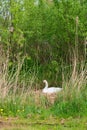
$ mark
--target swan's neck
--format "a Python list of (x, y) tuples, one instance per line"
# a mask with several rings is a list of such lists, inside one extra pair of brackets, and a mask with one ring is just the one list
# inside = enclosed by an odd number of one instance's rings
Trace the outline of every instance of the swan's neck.
[(48, 82), (46, 80), (45, 84), (45, 88), (48, 88)]

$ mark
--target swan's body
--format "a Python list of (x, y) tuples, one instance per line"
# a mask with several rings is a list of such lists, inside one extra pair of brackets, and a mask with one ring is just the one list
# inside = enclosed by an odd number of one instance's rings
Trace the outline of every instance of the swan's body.
[(48, 88), (48, 82), (45, 80), (43, 80), (43, 83), (45, 83), (45, 88), (41, 91), (44, 93), (50, 94), (59, 92), (63, 89), (62, 88), (56, 87), (52, 87)]

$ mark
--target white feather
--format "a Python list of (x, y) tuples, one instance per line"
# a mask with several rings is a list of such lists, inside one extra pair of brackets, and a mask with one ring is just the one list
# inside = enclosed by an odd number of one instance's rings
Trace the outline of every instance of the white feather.
[(43, 80), (43, 83), (45, 83), (45, 88), (41, 91), (44, 93), (50, 94), (59, 92), (63, 89), (62, 88), (56, 87), (52, 87), (48, 88), (48, 82), (45, 80)]

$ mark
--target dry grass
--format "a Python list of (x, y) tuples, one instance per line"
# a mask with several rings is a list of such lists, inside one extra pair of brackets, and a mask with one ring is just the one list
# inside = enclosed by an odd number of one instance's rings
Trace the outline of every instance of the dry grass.
[(14, 72), (14, 68), (13, 66), (11, 73), (10, 71), (10, 75), (8, 75), (9, 71), (9, 60), (7, 57), (6, 62), (3, 63), (3, 65), (5, 66), (1, 67), (0, 84), (0, 94), (1, 98), (0, 96), (1, 99), (5, 99), (5, 98), (10, 96), (10, 92), (11, 92), (11, 96), (14, 100), (15, 98), (16, 93), (18, 93), (19, 94), (21, 99), (22, 99), (22, 103), (23, 101), (24, 103), (27, 98), (28, 97), (32, 98), (35, 104), (39, 106), (43, 104), (45, 105), (46, 99), (49, 104), (54, 104), (55, 99), (56, 101), (57, 94), (44, 94), (43, 95), (42, 90), (36, 90), (32, 89), (32, 86), (35, 81), (36, 76), (34, 72), (31, 78), (30, 76), (28, 87), (27, 85), (27, 89), (26, 86), (25, 88), (26, 84), (24, 80), (20, 86), (19, 81), (20, 72), (24, 61), (24, 58), (21, 62), (19, 58), (18, 63), (16, 67), (16, 72)]
[[(36, 90), (32, 89), (33, 84), (35, 81), (36, 77), (36, 73), (34, 72), (29, 79), (29, 82), (27, 88), (24, 86), (26, 86), (26, 82), (24, 81), (21, 82), (21, 84), (20, 86), (19, 80), (21, 69), (24, 62), (24, 58), (21, 62), (20, 58), (16, 67), (16, 71), (14, 73), (14, 67), (13, 67), (11, 72), (9, 76), (8, 74), (9, 72), (8, 68), (9, 60), (7, 57), (6, 63), (5, 61), (2, 68), (1, 66), (0, 85), (0, 93), (1, 99), (6, 99), (4, 98), (11, 96), (14, 100), (17, 93), (22, 100), (22, 103), (25, 102), (28, 97), (31, 98), (32, 98), (33, 102), (34, 103), (39, 106), (41, 106), (43, 103), (44, 107), (46, 104), (54, 104), (55, 100), (59, 98), (59, 100), (60, 100), (59, 96), (63, 95), (63, 100), (65, 101), (67, 99), (72, 100), (73, 96), (76, 95), (74, 96), (78, 97), (78, 94), (81, 93), (86, 85), (87, 75), (87, 67), (82, 64), (81, 65), (79, 71), (78, 68), (77, 59), (75, 56), (73, 63), (73, 68), (71, 74), (72, 75), (67, 76), (67, 75), (65, 76), (63, 72), (62, 76), (63, 74), (63, 84), (62, 82), (63, 91), (57, 94), (44, 94), (43, 95), (42, 90)], [(68, 77), (70, 78), (67, 78)]]
[(62, 85), (63, 89), (64, 90), (62, 94), (63, 94), (63, 100), (65, 101), (67, 99), (71, 100), (75, 97), (79, 98), (78, 97), (78, 95), (82, 94), (82, 92), (86, 90), (87, 75), (87, 66), (83, 64), (85, 63), (84, 62), (79, 65), (79, 68), (78, 66), (76, 57), (75, 56), (73, 63), (72, 71), (70, 75), (69, 73), (69, 77), (68, 74), (66, 75), (65, 76), (63, 72), (63, 81)]

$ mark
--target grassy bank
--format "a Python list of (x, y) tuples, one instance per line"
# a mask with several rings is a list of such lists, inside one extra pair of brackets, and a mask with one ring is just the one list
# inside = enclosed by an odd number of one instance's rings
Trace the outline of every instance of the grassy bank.
[(51, 117), (51, 116), (47, 118), (44, 119), (44, 120), (39, 116), (31, 115), (33, 116), (26, 118), (28, 119), (13, 118), (9, 117), (11, 118), (0, 118), (0, 129), (3, 130), (29, 130), (27, 129), (36, 130), (49, 130), (47, 129), (54, 130), (74, 130), (72, 129), (77, 130), (86, 130), (87, 128), (87, 118), (85, 117), (82, 118), (78, 117), (74, 118), (70, 117), (69, 118), (65, 118)]

